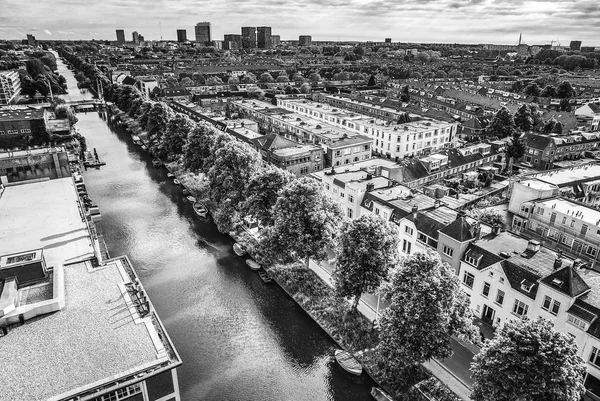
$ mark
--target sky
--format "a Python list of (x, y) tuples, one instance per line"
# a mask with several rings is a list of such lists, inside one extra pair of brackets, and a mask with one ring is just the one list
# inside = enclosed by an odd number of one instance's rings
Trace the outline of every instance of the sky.
[(389, 36), (395, 42), (517, 44), (520, 33), (527, 44), (549, 44), (558, 40), (562, 45), (569, 45), (570, 40), (581, 40), (584, 46), (600, 46), (600, 0), (346, 0), (102, 0), (42, 0), (30, 1), (0, 0), (0, 39), (20, 39), (31, 33), (38, 39), (101, 39), (116, 40), (115, 29), (124, 29), (129, 41), (133, 31), (137, 31), (148, 40), (176, 39), (176, 29), (186, 29), (188, 39), (194, 39), (194, 25), (200, 21), (211, 21), (213, 39), (222, 40), (225, 33), (240, 33), (240, 26), (271, 26), (273, 35), (280, 35), (282, 40), (297, 39), (299, 35), (311, 35), (314, 40), (382, 41)]

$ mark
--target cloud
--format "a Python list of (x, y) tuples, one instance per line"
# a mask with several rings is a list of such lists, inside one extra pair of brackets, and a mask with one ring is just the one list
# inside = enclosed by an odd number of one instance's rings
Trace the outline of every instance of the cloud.
[(177, 29), (186, 28), (190, 37), (196, 22), (206, 19), (212, 23), (212, 34), (215, 39), (222, 39), (225, 33), (239, 33), (241, 26), (271, 26), (274, 34), (281, 35), (282, 39), (297, 39), (298, 35), (309, 34), (316, 40), (366, 40), (380, 41), (389, 36), (395, 41), (413, 42), (514, 43), (521, 32), (528, 44), (540, 44), (558, 36), (564, 42), (587, 38), (585, 45), (600, 45), (600, 0), (511, 0), (500, 2), (493, 0), (294, 0), (166, 0), (104, 0), (100, 2), (82, 2), (78, 0), (37, 0), (35, 8), (20, 2), (0, 1), (2, 10), (1, 24), (5, 29), (0, 30), (0, 38), (12, 38), (17, 31), (37, 32), (31, 26), (44, 26), (44, 32), (54, 38), (77, 39), (115, 39), (115, 29), (125, 29), (129, 36), (134, 29), (150, 40), (160, 38), (175, 39)]

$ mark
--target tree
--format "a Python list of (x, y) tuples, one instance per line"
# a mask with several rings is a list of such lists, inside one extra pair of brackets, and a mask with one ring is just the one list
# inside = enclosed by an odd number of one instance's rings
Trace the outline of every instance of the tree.
[(552, 133), (561, 134), (562, 134), (563, 129), (563, 125), (562, 122), (558, 121), (557, 121), (552, 130)]
[(547, 85), (543, 90), (541, 94), (539, 95), (542, 97), (549, 97), (553, 98), (557, 97), (556, 88), (555, 86), (551, 85)]
[(571, 84), (569, 81), (562, 81), (558, 86), (556, 90), (556, 94), (559, 98), (566, 99), (574, 97), (576, 93)]
[(528, 85), (524, 88), (524, 94), (527, 96), (532, 96), (537, 97), (541, 95), (541, 90), (537, 83), (536, 84), (535, 82)]
[(310, 93), (312, 88), (310, 84), (308, 83), (303, 83), (300, 87), (299, 92), (303, 94), (308, 94)]
[(55, 57), (51, 53), (46, 53), (42, 58), (41, 56), (40, 61), (50, 69), (50, 71), (55, 71), (57, 70), (57, 66)]
[(179, 84), (176, 78), (171, 76), (169, 76), (165, 78), (165, 80), (167, 87), (172, 88), (177, 87)]
[(272, 210), (276, 203), (279, 191), (292, 181), (294, 177), (291, 173), (271, 165), (266, 165), (253, 174), (247, 184), (245, 190), (245, 199), (242, 208), (245, 214), (253, 216), (261, 226), (273, 225), (274, 221)]
[(148, 113), (146, 127), (152, 147), (155, 147), (161, 140), (167, 128), (167, 123), (172, 117), (173, 113), (166, 103), (162, 102), (155, 102), (152, 106)]
[(207, 170), (204, 168), (207, 160), (211, 153), (211, 147), (213, 146), (216, 134), (213, 128), (204, 123), (197, 123), (193, 129), (189, 132), (186, 143), (183, 148), (183, 160), (185, 168), (186, 168), (195, 173)]
[(304, 259), (307, 265), (311, 257), (320, 260), (326, 258), (326, 249), (332, 246), (338, 232), (338, 226), (342, 217), (339, 207), (330, 197), (323, 192), (320, 183), (309, 177), (301, 177), (288, 184), (279, 192), (279, 196), (273, 210), (274, 225), (266, 228), (259, 242), (259, 247), (265, 256), (264, 261), (269, 264), (282, 260), (290, 260), (296, 258)]
[(442, 70), (438, 70), (437, 72), (436, 70), (435, 76), (436, 78), (443, 79), (447, 78), (447, 76), (448, 76), (446, 72)]
[(157, 156), (160, 158), (166, 158), (169, 160), (174, 160), (182, 154), (189, 133), (193, 130), (194, 126), (193, 122), (186, 116), (181, 114), (177, 114), (168, 121), (166, 130), (158, 147), (158, 152)]
[(564, 98), (562, 99), (561, 99), (559, 108), (562, 111), (570, 112), (572, 109), (571, 104), (570, 104), (568, 99)]
[(336, 292), (341, 296), (353, 299), (352, 309), (356, 311), (360, 298), (364, 292), (373, 292), (378, 289), (382, 281), (386, 279), (390, 268), (394, 267), (398, 262), (399, 237), (396, 228), (378, 216), (371, 214), (364, 214), (360, 218), (344, 222), (338, 242), (335, 268), (332, 275)]
[(533, 115), (530, 108), (527, 104), (523, 104), (516, 112), (514, 116), (514, 120), (516, 128), (520, 129), (522, 131), (527, 132), (533, 129), (534, 120)]
[(501, 212), (496, 209), (489, 209), (479, 210), (479, 209), (475, 211), (474, 216), (475, 217), (482, 222), (492, 226), (496, 225), (500, 227), (500, 228), (504, 228), (505, 224), (505, 219)]
[(265, 72), (261, 74), (259, 81), (261, 83), (270, 83), (274, 82), (274, 78), (272, 76), (269, 72)]
[(506, 157), (507, 169), (511, 169), (512, 163), (515, 159), (519, 159), (525, 154), (526, 148), (525, 144), (521, 138), (520, 134), (515, 132), (512, 136), (511, 143), (506, 146)]
[(205, 82), (206, 85), (214, 86), (223, 84), (223, 82), (220, 78), (215, 76), (210, 76), (212, 77), (207, 78)]
[(486, 134), (496, 136), (503, 138), (514, 135), (515, 129), (515, 121), (511, 113), (506, 107), (502, 107), (496, 114), (486, 129)]
[(184, 77), (181, 81), (181, 85), (185, 87), (189, 87), (194, 85), (194, 84), (193, 80), (189, 77)]
[(486, 342), (475, 358), (471, 366), (474, 382), (471, 398), (476, 401), (527, 401), (531, 400), (558, 401), (578, 401), (585, 390), (583, 380), (586, 373), (586, 364), (577, 354), (577, 347), (574, 340), (570, 335), (556, 332), (553, 328), (553, 323), (545, 319), (539, 317), (533, 320), (526, 319), (507, 322), (492, 340)]
[(240, 82), (239, 78), (236, 76), (230, 76), (227, 82), (230, 85), (238, 85)]
[[(545, 122), (541, 128), (541, 132), (545, 134), (547, 134), (551, 133), (555, 131), (555, 127), (558, 122), (553, 117), (551, 118)], [(561, 133), (562, 131), (562, 125), (561, 127)]]
[(300, 85), (304, 83), (305, 81), (305, 79), (302, 73), (298, 72), (294, 74), (293, 79), (293, 81), (297, 84), (295, 85)]
[(252, 73), (249, 72), (245, 74), (242, 80), (242, 83), (245, 84), (255, 84), (256, 82), (256, 76)]
[(26, 67), (27, 71), (31, 77), (36, 81), (39, 75), (45, 76), (46, 72), (46, 69), (44, 65), (40, 60), (36, 58), (33, 58), (26, 61)]
[(290, 81), (289, 77), (286, 72), (281, 72), (276, 79), (276, 82), (281, 83), (286, 83)]
[(392, 271), (389, 284), (384, 287), (384, 299), (390, 303), (389, 307), (383, 311), (380, 321), (380, 343), (377, 348), (381, 356), (389, 363), (399, 368), (424, 362), (433, 358), (443, 359), (452, 356), (451, 337), (455, 336), (473, 341), (478, 337), (472, 319), (468, 298), (460, 287), (459, 279), (449, 265), (442, 262), (439, 254), (429, 251), (425, 253), (416, 253), (404, 259), (396, 270)]
[(318, 73), (314, 72), (309, 75), (309, 81), (312, 83), (317, 83), (323, 80), (322, 79), (322, 78)]
[(456, 69), (453, 69), (448, 72), (448, 77), (451, 78), (461, 78), (463, 77), (463, 73)]

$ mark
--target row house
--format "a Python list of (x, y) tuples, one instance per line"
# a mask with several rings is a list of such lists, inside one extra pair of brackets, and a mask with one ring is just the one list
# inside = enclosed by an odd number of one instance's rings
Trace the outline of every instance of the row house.
[(276, 134), (270, 134), (251, 140), (254, 147), (261, 155), (265, 161), (298, 176), (302, 176), (311, 173), (322, 170), (324, 166), (324, 160), (323, 149), (318, 146), (310, 144), (301, 144), (284, 138)]
[(325, 153), (326, 166), (331, 167), (344, 166), (370, 159), (372, 152), (372, 140), (367, 136), (314, 119), (282, 108), (269, 103), (256, 100), (234, 100), (229, 103), (230, 111), (242, 117), (248, 118), (259, 123), (260, 129), (270, 133), (276, 133), (286, 138), (299, 143), (307, 143), (321, 146)]
[(588, 152), (598, 150), (600, 143), (600, 133), (588, 132), (575, 132), (569, 135), (555, 136), (539, 134), (529, 133), (524, 134), (522, 138), (526, 148), (525, 153), (521, 159), (523, 161), (532, 164), (536, 169), (545, 170), (553, 168), (553, 162), (582, 157)]
[[(403, 110), (392, 107), (384, 103), (384, 99), (372, 96), (368, 96), (364, 99), (335, 94), (321, 92), (313, 94), (313, 100), (336, 107), (387, 121), (394, 122), (405, 116), (407, 110)], [(377, 99), (379, 102), (369, 102), (373, 99)], [(411, 118), (419, 118), (415, 115), (411, 115)]]
[(373, 140), (373, 152), (389, 159), (398, 160), (413, 156), (426, 155), (443, 149), (454, 148), (457, 143), (457, 123), (450, 123), (433, 120), (421, 120), (394, 124), (382, 120), (378, 120), (342, 109), (338, 109), (326, 104), (293, 98), (278, 98), (278, 105), (285, 109), (347, 130), (362, 135), (368, 136)]
[(464, 292), (468, 295), (472, 312), (486, 324), (494, 328), (502, 327), (505, 323), (520, 319), (541, 317), (553, 323), (555, 330), (571, 335), (575, 340), (579, 354), (587, 363), (587, 371), (585, 385), (589, 395), (600, 398), (600, 304), (598, 295), (600, 274), (590, 269), (580, 260), (571, 260), (563, 256), (560, 251), (556, 252), (542, 246), (538, 240), (530, 240), (509, 232), (499, 232), (490, 234), (470, 243), (460, 261), (459, 276)]

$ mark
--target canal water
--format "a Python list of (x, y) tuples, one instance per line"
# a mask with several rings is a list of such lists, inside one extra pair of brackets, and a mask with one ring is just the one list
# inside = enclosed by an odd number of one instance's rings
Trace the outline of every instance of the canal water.
[[(105, 240), (112, 256), (128, 255), (177, 349), (184, 364), (179, 370), (179, 382), (183, 400), (305, 400), (309, 401), (328, 400), (350, 401), (371, 399), (369, 393), (373, 382), (364, 376), (356, 379), (343, 371), (332, 358), (337, 345), (274, 283), (267, 285), (232, 250), (233, 241), (227, 236), (220, 234), (212, 222), (199, 219), (183, 196), (181, 190), (166, 177), (166, 170), (152, 167), (150, 157), (134, 144), (128, 134), (122, 129), (108, 124), (104, 116), (96, 112), (78, 113), (78, 129), (86, 137), (89, 148), (96, 148), (101, 159), (108, 163), (99, 170), (91, 169), (83, 173), (90, 198), (100, 207)], [(59, 71), (67, 80), (71, 99), (84, 98), (91, 95), (79, 93), (72, 74), (59, 59)]]

